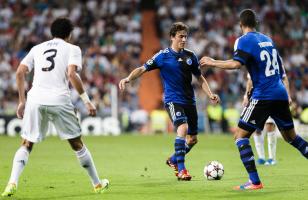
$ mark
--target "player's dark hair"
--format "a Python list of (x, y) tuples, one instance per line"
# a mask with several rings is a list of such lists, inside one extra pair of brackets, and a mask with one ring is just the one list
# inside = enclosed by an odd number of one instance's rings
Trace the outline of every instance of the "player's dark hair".
[(51, 34), (53, 37), (57, 37), (63, 39), (68, 38), (72, 31), (74, 27), (73, 26), (72, 22), (67, 18), (61, 17), (62, 18), (58, 18), (52, 22), (51, 27)]
[(243, 10), (240, 14), (240, 21), (242, 25), (247, 27), (254, 28), (256, 27), (258, 22), (256, 18), (256, 15), (254, 11), (250, 9), (247, 9)]
[(173, 23), (170, 29), (169, 35), (173, 37), (175, 36), (178, 31), (182, 31), (183, 30), (187, 32), (188, 32), (189, 29), (187, 25), (182, 22), (175, 22), (177, 23)]

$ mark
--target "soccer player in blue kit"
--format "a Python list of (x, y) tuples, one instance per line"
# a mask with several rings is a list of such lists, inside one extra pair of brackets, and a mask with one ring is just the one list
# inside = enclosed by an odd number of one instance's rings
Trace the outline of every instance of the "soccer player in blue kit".
[(164, 94), (164, 99), (165, 107), (176, 129), (177, 134), (174, 145), (175, 153), (167, 160), (167, 164), (174, 170), (178, 180), (182, 180), (187, 181), (191, 180), (191, 176), (185, 167), (185, 156), (197, 142), (197, 135), (198, 127), (197, 123), (198, 119), (195, 101), (194, 91), (191, 83), (192, 81), (192, 75), (194, 75), (204, 91), (205, 91), (212, 103), (219, 103), (220, 99), (217, 95), (212, 93), (207, 82), (201, 73), (198, 59), (193, 52), (184, 48), (187, 41), (188, 26), (181, 22), (177, 22), (171, 25), (170, 32), (171, 46), (157, 53), (142, 66), (135, 69), (125, 78), (119, 82), (119, 88), (123, 91), (125, 88), (126, 84), (139, 77), (146, 72), (156, 69), (159, 69), (163, 84)]
[(223, 69), (237, 69), (244, 65), (246, 66), (252, 80), (254, 88), (251, 99), (248, 104), (244, 109), (242, 113), (238, 124), (238, 128), (234, 136), (236, 144), (240, 153), (241, 159), (249, 175), (249, 181), (242, 185), (237, 186), (233, 189), (240, 190), (254, 190), (263, 188), (256, 167), (253, 153), (249, 142), (249, 138), (256, 129), (262, 130), (265, 122), (269, 116), (273, 118), (285, 141), (289, 143), (299, 150), (304, 157), (308, 158), (308, 143), (295, 133), (292, 116), (289, 108), (288, 95), (285, 87), (282, 81), (283, 68), (282, 61), (272, 40), (267, 36), (256, 31), (257, 22), (255, 12), (250, 9), (244, 9), (240, 15), (240, 25), (243, 35), (236, 40), (234, 47), (234, 52), (233, 59), (224, 61), (220, 60), (215, 60), (208, 57), (203, 57), (200, 61), (201, 67), (217, 67)]

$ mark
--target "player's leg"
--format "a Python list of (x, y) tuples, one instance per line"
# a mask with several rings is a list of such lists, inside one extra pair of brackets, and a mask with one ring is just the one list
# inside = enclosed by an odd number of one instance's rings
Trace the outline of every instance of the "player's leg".
[(23, 139), (20, 147), (16, 152), (14, 157), (13, 162), (10, 179), (9, 180), (7, 185), (3, 193), (2, 192), (2, 196), (10, 196), (14, 194), (16, 192), (19, 178), (24, 168), (28, 161), (29, 155), (33, 147), (33, 143), (28, 141), (25, 139)]
[(101, 192), (101, 190), (107, 188), (109, 183), (110, 182), (106, 182), (106, 179), (102, 181), (99, 178), (94, 162), (92, 156), (90, 152), (84, 144), (81, 139), (81, 136), (79, 136), (79, 137), (71, 139), (68, 139), (68, 141), (71, 147), (75, 152), (80, 164), (87, 172), (90, 178), (95, 191), (96, 192)]
[(302, 138), (301, 136), (297, 135), (293, 127), (292, 129), (288, 130), (280, 130), (281, 133), (285, 141), (292, 145), (293, 146), (300, 151), (301, 154), (308, 159), (308, 145), (307, 141)]
[(304, 157), (308, 158), (308, 143), (303, 138), (296, 134), (294, 127), (292, 116), (290, 111), (288, 101), (278, 101), (274, 104), (278, 107), (273, 107), (273, 112), (272, 117), (275, 121), (275, 122), (281, 133), (281, 134), (285, 141), (286, 141), (299, 150)]
[[(186, 138), (185, 148), (185, 152), (186, 154), (189, 153), (192, 148), (196, 145), (198, 141), (197, 137), (198, 131), (198, 117), (196, 107), (195, 105), (185, 105), (187, 106), (182, 106), (184, 107), (184, 111), (187, 118), (188, 128), (188, 132)], [(170, 158), (170, 160), (172, 163), (176, 163), (176, 158), (174, 153)]]
[(53, 122), (56, 129), (60, 138), (68, 141), (71, 147), (75, 152), (76, 156), (79, 161), (80, 165), (86, 170), (91, 180), (95, 192), (99, 193), (108, 188), (109, 183), (107, 179), (100, 180), (93, 160), (92, 156), (90, 152), (84, 144), (81, 139), (81, 130), (80, 125), (76, 116), (73, 105), (69, 104), (68, 105), (54, 106), (49, 107), (48, 111), (53, 117)]
[(174, 127), (176, 127), (176, 131), (177, 135), (175, 139), (174, 145), (174, 149), (175, 151), (174, 156), (170, 156), (172, 157), (166, 161), (167, 164), (174, 169), (175, 173), (178, 177), (179, 178), (179, 174), (180, 174), (184, 175), (179, 179), (183, 180), (189, 180), (192, 178), (191, 177), (188, 173), (185, 167), (185, 163), (186, 145), (185, 147), (186, 140), (186, 136), (188, 131), (188, 127), (187, 118), (184, 111), (184, 108), (180, 105), (171, 102), (166, 104), (166, 109), (169, 115), (169, 116), (173, 123)]
[(239, 127), (238, 128), (234, 136), (236, 145), (237, 145), (240, 155), (240, 157), (245, 168), (249, 176), (249, 182), (239, 186), (237, 186), (234, 188), (238, 190), (251, 189), (260, 189), (263, 187), (260, 180), (256, 167), (253, 153), (249, 140), (250, 134), (251, 136), (251, 131), (247, 131)]
[(261, 165), (265, 164), (265, 158), (264, 141), (264, 136), (263, 131), (259, 130), (256, 130), (253, 135), (255, 146), (258, 156), (257, 164)]
[(249, 176), (249, 182), (239, 186), (236, 186), (235, 189), (240, 190), (246, 190), (244, 189), (252, 190), (264, 188), (261, 182), (257, 171), (253, 152), (249, 140), (249, 138), (253, 132), (257, 129), (262, 130), (265, 122), (269, 114), (266, 109), (267, 105), (267, 101), (260, 101), (251, 99), (248, 105), (244, 109), (241, 115), (240, 120), (238, 124), (238, 127), (234, 135), (235, 142), (238, 148), (242, 162)]
[[(266, 162), (265, 164), (268, 165), (275, 165), (276, 163), (276, 151), (277, 141), (276, 130), (276, 126), (274, 122), (270, 117), (266, 122), (264, 130), (268, 131), (267, 132), (268, 148), (268, 154), (269, 158)], [(268, 121), (271, 120), (273, 121)]]
[(1, 196), (12, 196), (16, 191), (18, 185), (18, 181), (21, 174), (24, 168), (28, 161), (30, 153), (33, 147), (34, 143), (39, 142), (43, 139), (46, 132), (48, 128), (48, 117), (44, 111), (44, 107), (40, 105), (27, 102), (26, 105), (23, 120), (21, 137), (23, 138), (21, 146), (16, 152), (13, 160), (13, 164), (10, 178), (7, 186)]

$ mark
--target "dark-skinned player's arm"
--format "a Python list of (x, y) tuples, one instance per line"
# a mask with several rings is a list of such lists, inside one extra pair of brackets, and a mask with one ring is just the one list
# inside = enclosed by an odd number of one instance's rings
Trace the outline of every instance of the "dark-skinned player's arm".
[(142, 67), (139, 67), (133, 70), (127, 77), (122, 79), (119, 83), (119, 87), (121, 91), (124, 91), (126, 87), (126, 84), (129, 83), (131, 83), (129, 82), (138, 78), (143, 75), (146, 71), (146, 68), (144, 66), (140, 66)]
[(201, 76), (196, 77), (203, 90), (207, 95), (211, 101), (212, 103), (216, 104), (220, 102), (220, 99), (218, 95), (217, 94), (213, 94), (206, 80), (203, 75), (199, 75)]

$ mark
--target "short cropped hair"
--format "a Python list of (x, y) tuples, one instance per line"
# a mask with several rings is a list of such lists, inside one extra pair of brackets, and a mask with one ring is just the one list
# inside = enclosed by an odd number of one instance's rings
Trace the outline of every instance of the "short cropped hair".
[(173, 23), (170, 29), (169, 35), (173, 37), (175, 36), (178, 31), (182, 31), (183, 30), (187, 32), (188, 32), (189, 29), (187, 25), (182, 22), (175, 22), (177, 23)]
[(250, 9), (247, 9), (243, 10), (240, 14), (240, 21), (242, 25), (247, 27), (254, 28), (257, 26), (258, 22), (256, 18), (256, 15), (254, 11)]
[(51, 34), (53, 37), (57, 37), (63, 39), (68, 38), (72, 31), (74, 27), (71, 21), (67, 18), (61, 17), (62, 18), (58, 18), (52, 22), (51, 27)]

